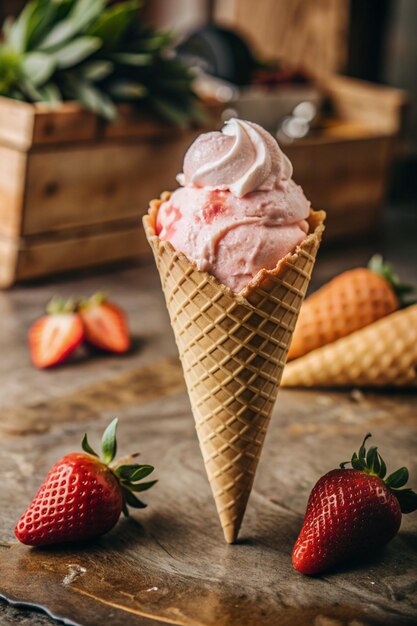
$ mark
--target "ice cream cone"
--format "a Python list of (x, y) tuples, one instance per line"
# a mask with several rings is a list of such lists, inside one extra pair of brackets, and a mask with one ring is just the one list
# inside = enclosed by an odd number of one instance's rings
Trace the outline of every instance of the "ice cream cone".
[(168, 193), (151, 202), (149, 212), (144, 218), (145, 231), (155, 257), (183, 368), (203, 458), (226, 541), (231, 543), (236, 540), (245, 510), (281, 377), (297, 316), (309, 282), (323, 229), (324, 212), (310, 212), (310, 233), (293, 254), (288, 255), (278, 263), (274, 270), (261, 270), (242, 295), (236, 295), (209, 274), (199, 270), (181, 253), (174, 250), (170, 243), (160, 240), (155, 232), (155, 220), (161, 201), (170, 198)]
[(356, 332), (313, 351), (287, 364), (281, 383), (286, 386), (318, 387), (322, 386), (417, 387), (417, 304), (389, 315)]

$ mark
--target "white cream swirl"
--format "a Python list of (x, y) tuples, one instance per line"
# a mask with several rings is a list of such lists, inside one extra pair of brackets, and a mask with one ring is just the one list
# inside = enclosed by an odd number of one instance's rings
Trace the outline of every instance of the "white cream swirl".
[(203, 187), (210, 190), (228, 190), (237, 197), (242, 197), (253, 191), (269, 191), (276, 188), (286, 189), (286, 184), (292, 175), (292, 164), (280, 149), (276, 141), (266, 130), (254, 123), (233, 118), (227, 122), (222, 130), (203, 134), (191, 145), (185, 156), (183, 168), (183, 174), (178, 174), (177, 181), (184, 186), (190, 186)]

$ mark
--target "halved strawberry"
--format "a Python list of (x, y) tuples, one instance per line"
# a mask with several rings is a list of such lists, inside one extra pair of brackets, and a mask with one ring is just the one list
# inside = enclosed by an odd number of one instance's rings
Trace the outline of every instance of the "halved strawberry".
[(106, 351), (118, 353), (123, 353), (129, 350), (131, 344), (126, 315), (120, 307), (108, 301), (106, 295), (102, 292), (93, 295), (90, 299), (81, 302), (79, 306), (79, 311), (84, 327), (85, 340), (92, 345)]
[(34, 323), (30, 329), (28, 337), (32, 361), (35, 366), (39, 368), (47, 368), (56, 365), (66, 359), (77, 347), (83, 339), (84, 334), (83, 325), (80, 316), (74, 312), (75, 306), (74, 301), (58, 298), (53, 298), (47, 306), (47, 314)]

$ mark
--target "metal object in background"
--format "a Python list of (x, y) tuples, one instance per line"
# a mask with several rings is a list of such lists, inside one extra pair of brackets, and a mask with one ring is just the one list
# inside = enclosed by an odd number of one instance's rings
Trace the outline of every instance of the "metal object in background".
[(198, 67), (206, 73), (236, 85), (247, 85), (251, 83), (253, 71), (257, 64), (247, 43), (236, 33), (231, 30), (210, 24), (194, 32), (179, 45), (177, 49), (180, 56), (193, 67)]
[[(274, 72), (275, 68), (264, 65), (256, 60), (245, 40), (238, 34), (228, 29), (210, 24), (192, 33), (177, 49), (179, 55), (193, 67), (196, 74), (195, 88), (198, 94), (205, 99), (209, 98), (229, 105), (222, 115), (224, 120), (235, 116), (255, 122), (275, 133), (278, 122), (286, 116), (291, 116), (296, 107), (303, 103), (312, 107), (317, 111), (321, 102), (320, 90), (310, 83), (307, 77), (279, 69)], [(284, 127), (288, 127), (285, 137), (294, 139), (299, 136), (303, 136), (309, 131), (309, 122), (300, 109), (300, 113), (292, 120), (285, 122)], [(270, 78), (261, 75), (271, 73)]]
[(274, 134), (276, 133), (277, 129), (283, 127), (283, 136), (285, 141), (305, 136), (309, 131), (311, 122), (320, 108), (322, 100), (322, 96), (319, 89), (311, 85), (283, 85), (273, 89), (266, 90), (257, 86), (241, 89), (237, 98), (230, 102), (230, 106), (223, 112), (223, 120), (235, 116), (255, 122), (259, 124)]

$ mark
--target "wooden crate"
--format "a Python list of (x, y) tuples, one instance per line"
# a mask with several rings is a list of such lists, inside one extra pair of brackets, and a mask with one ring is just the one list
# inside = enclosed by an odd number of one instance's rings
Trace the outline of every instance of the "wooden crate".
[(198, 131), (180, 131), (168, 125), (158, 124), (150, 119), (139, 118), (129, 106), (121, 106), (119, 120), (110, 125), (72, 103), (66, 103), (55, 111), (43, 105), (32, 105), (0, 97), (0, 287), (8, 287), (18, 280), (128, 259), (136, 259), (149, 251), (142, 230), (140, 217), (146, 210), (149, 200), (166, 188), (173, 188), (186, 149)]
[(406, 98), (403, 91), (340, 76), (332, 76), (320, 80), (321, 87), (331, 100), (337, 120), (323, 131), (283, 148), (293, 164), (295, 180), (300, 184), (316, 209), (324, 209), (327, 213), (325, 242), (374, 232), (381, 222), (384, 198), (389, 180), (389, 173), (403, 121)]
[[(138, 118), (131, 108), (122, 106), (119, 121), (111, 126), (71, 102), (54, 111), (43, 105), (33, 105), (0, 98), (0, 287), (6, 287), (19, 280), (127, 259), (136, 259), (149, 253), (139, 221), (150, 200), (162, 190), (176, 188), (175, 174), (180, 170), (185, 151), (199, 131), (180, 132), (169, 126)], [(321, 86), (331, 99), (339, 122), (319, 135), (313, 135), (284, 148), (293, 163), (296, 181), (301, 184), (315, 208), (325, 209), (328, 215), (325, 241), (373, 232), (380, 222), (382, 205), (395, 146), (401, 124), (405, 101), (403, 91), (338, 76), (319, 79)], [(214, 110), (212, 125), (218, 125), (218, 110)]]

